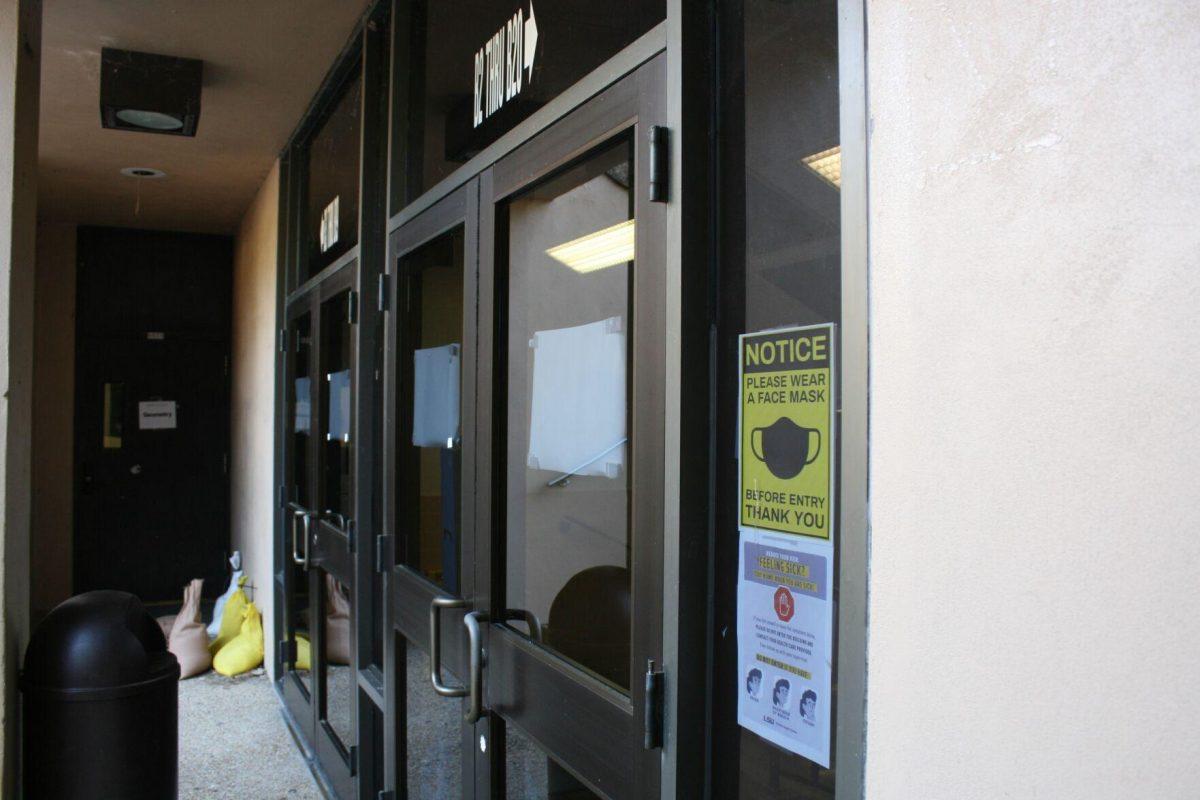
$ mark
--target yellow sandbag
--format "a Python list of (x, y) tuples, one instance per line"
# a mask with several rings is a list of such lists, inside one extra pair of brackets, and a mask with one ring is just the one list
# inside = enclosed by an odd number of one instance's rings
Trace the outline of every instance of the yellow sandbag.
[(244, 575), (238, 582), (238, 588), (228, 599), (224, 607), (218, 637), (210, 644), (209, 651), (215, 657), (226, 644), (239, 635), (243, 622), (244, 613), (249, 601), (243, 589), (247, 579)]
[(306, 636), (296, 634), (297, 655), (294, 667), (297, 670), (304, 670), (306, 671), (311, 669), (311, 645)]
[(252, 602), (245, 605), (240, 633), (222, 647), (213, 660), (213, 667), (218, 673), (230, 677), (247, 672), (262, 664), (264, 657), (264, 647), (261, 615)]

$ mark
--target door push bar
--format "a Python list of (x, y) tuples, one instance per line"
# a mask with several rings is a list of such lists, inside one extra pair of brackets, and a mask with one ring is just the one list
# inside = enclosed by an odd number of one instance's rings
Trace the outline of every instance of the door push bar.
[(464, 625), (467, 629), (469, 646), (469, 679), (467, 687), (444, 684), (441, 679), (441, 634), (440, 613), (442, 609), (467, 608), (466, 600), (447, 597), (436, 597), (431, 601), (430, 614), (430, 679), (435, 692), (442, 697), (468, 697), (468, 709), (464, 717), (468, 724), (474, 724), (482, 717), (482, 674), (485, 663), (480, 626), (481, 622), (486, 622), (486, 617), (480, 611), (468, 612), (464, 618)]

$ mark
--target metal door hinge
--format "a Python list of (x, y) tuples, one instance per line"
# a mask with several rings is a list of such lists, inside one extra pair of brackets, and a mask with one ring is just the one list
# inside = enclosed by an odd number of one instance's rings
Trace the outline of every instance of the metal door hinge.
[(389, 299), (388, 284), (389, 276), (385, 273), (381, 273), (378, 277), (378, 286), (377, 307), (380, 312), (384, 312), (388, 310), (389, 304)]
[(386, 573), (390, 567), (394, 559), (392, 547), (393, 547), (393, 537), (390, 535), (378, 535), (376, 539), (375, 564), (375, 571), (378, 573)]
[(287, 349), (287, 333), (286, 329), (280, 329), (278, 332), (278, 352), (282, 353), (286, 353)]
[(352, 290), (348, 292), (347, 301), (347, 308), (348, 322), (355, 325), (358, 321), (357, 311), (358, 309), (358, 293)]
[(652, 659), (647, 661), (647, 670), (645, 676), (644, 705), (644, 749), (649, 750), (661, 748), (663, 743), (663, 710), (665, 674), (655, 669), (655, 663)]
[(279, 507), (282, 508), (286, 507), (287, 503), (287, 490), (285, 485), (279, 485), (277, 494)]
[(296, 644), (294, 640), (289, 639), (279, 642), (278, 646), (280, 662), (284, 664), (294, 664), (297, 657), (297, 651)]
[(357, 527), (355, 520), (348, 518), (345, 521), (344, 530), (348, 540), (348, 546), (349, 552), (356, 553)]
[(350, 748), (350, 774), (353, 778), (358, 773), (360, 748), (356, 745), (352, 745)]
[(669, 202), (670, 156), (670, 142), (669, 129), (664, 126), (651, 126), (649, 133), (649, 201), (664, 203)]

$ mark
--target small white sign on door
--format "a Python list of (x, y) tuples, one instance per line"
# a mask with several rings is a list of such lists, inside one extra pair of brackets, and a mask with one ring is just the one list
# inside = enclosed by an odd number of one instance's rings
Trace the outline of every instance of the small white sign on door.
[(139, 401), (138, 406), (138, 427), (143, 430), (164, 429), (177, 429), (177, 401)]

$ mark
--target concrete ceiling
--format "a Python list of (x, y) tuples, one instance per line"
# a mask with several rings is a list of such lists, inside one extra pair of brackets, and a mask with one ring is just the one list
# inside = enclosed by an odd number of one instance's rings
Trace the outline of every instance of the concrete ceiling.
[[(364, 0), (44, 0), (39, 163), (39, 216), (42, 220), (197, 232), (234, 233), (242, 216), (365, 8)], [(108, 46), (204, 60), (200, 122), (196, 138), (103, 129), (99, 111), (100, 48)], [(140, 180), (119, 175), (124, 167), (152, 167), (168, 173), (165, 179)]]

